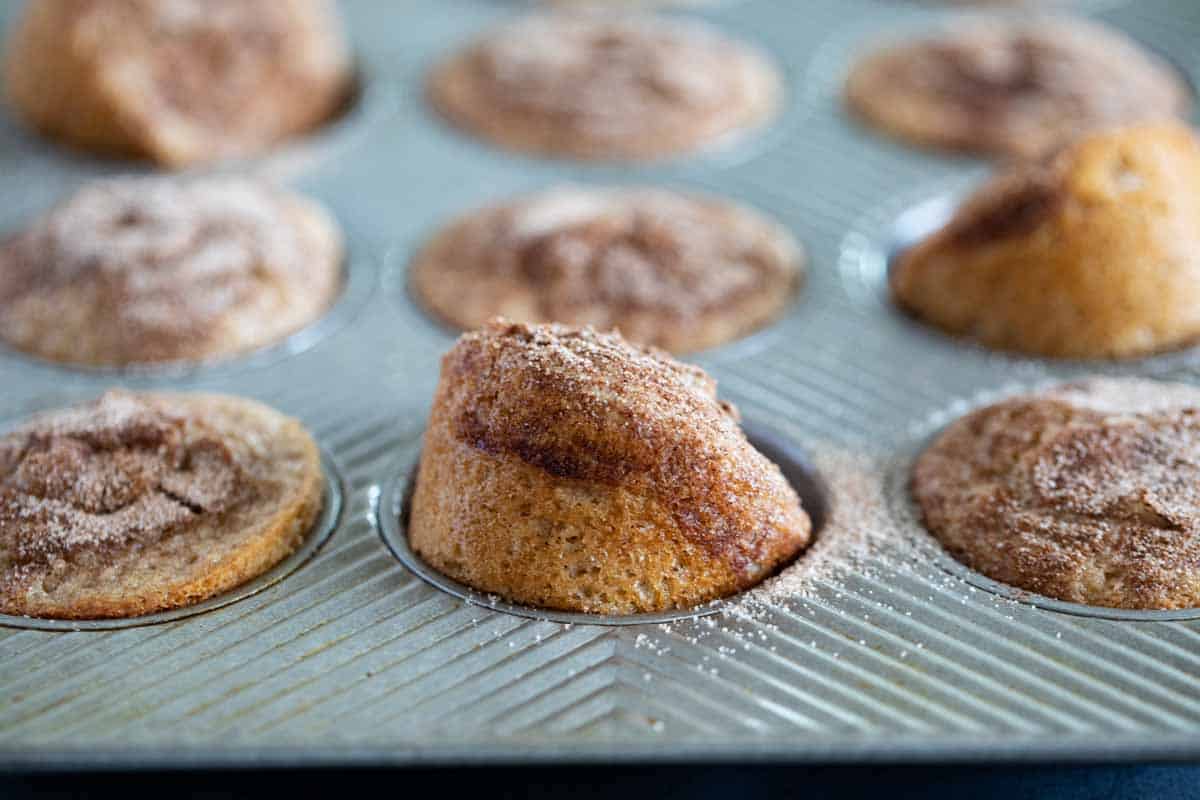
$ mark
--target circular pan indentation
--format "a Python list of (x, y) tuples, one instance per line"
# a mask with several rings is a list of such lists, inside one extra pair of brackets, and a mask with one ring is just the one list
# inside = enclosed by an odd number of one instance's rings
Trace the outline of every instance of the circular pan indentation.
[(971, 586), (1001, 598), (1043, 610), (1075, 616), (1120, 621), (1145, 622), (1162, 622), (1200, 619), (1200, 608), (1161, 610), (1147, 610), (1087, 605), (1053, 598), (992, 579), (955, 558), (924, 524), (916, 499), (912, 495), (910, 484), (912, 470), (918, 457), (930, 446), (950, 423), (971, 412), (1013, 396), (1043, 390), (1062, 382), (1051, 381), (1030, 385), (1010, 385), (1001, 389), (982, 393), (968, 400), (959, 400), (932, 415), (917, 431), (910, 442), (901, 449), (885, 477), (885, 494), (888, 507), (899, 529), (910, 534), (911, 543), (943, 571)]
[(345, 239), (345, 251), (340, 268), (341, 276), (340, 287), (332, 304), (319, 317), (280, 340), (241, 354), (231, 354), (200, 361), (178, 361), (117, 366), (78, 364), (55, 361), (19, 350), (0, 339), (0, 357), (19, 362), (26, 367), (85, 378), (117, 379), (135, 385), (173, 379), (198, 378), (220, 378), (255, 369), (260, 369), (305, 352), (350, 324), (368, 302), (378, 282), (377, 261), (366, 242), (343, 227), (342, 232)]
[(321, 466), (323, 477), (323, 505), (322, 510), (303, 542), (297, 550), (261, 575), (227, 591), (199, 603), (155, 613), (123, 618), (81, 620), (42, 618), (0, 614), (0, 626), (6, 627), (50, 631), (96, 631), (113, 630), (172, 622), (220, 609), (259, 593), (284, 580), (315, 556), (332, 536), (340, 523), (345, 502), (345, 488), (340, 472), (331, 456), (322, 448), (321, 453)]
[(976, 169), (967, 176), (956, 176), (876, 209), (855, 223), (842, 241), (838, 263), (844, 291), (851, 301), (869, 315), (879, 317), (913, 340), (946, 349), (949, 357), (985, 359), (996, 367), (1076, 375), (1091, 373), (1113, 375), (1158, 375), (1196, 363), (1200, 358), (1200, 345), (1193, 343), (1155, 353), (1129, 358), (1073, 358), (1042, 356), (1011, 350), (992, 349), (973, 339), (947, 332), (907, 311), (895, 302), (890, 289), (890, 273), (899, 258), (909, 249), (945, 225), (968, 196), (986, 178)]
[[(506, 601), (497, 596), (478, 591), (445, 575), (424, 561), (409, 545), (407, 533), (407, 517), (417, 471), (416, 463), (397, 467), (395, 475), (382, 488), (373, 512), (379, 534), (390, 551), (409, 570), (428, 584), (469, 604), (519, 617), (570, 624), (616, 626), (665, 623), (710, 615), (721, 611), (728, 598), (715, 600), (692, 608), (624, 615), (607, 615), (546, 609)], [(766, 428), (750, 424), (743, 426), (752, 445), (780, 468), (784, 476), (800, 497), (802, 506), (811, 518), (814, 538), (819, 535), (828, 517), (829, 505), (827, 489), (805, 453), (787, 439)], [(796, 559), (791, 559), (763, 578), (767, 579), (790, 566)], [(803, 551), (795, 558), (804, 558)]]

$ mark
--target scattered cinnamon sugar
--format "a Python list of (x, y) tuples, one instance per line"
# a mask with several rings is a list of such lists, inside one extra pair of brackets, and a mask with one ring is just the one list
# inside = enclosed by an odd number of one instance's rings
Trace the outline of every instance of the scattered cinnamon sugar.
[(810, 443), (805, 446), (814, 468), (829, 492), (827, 518), (820, 530), (815, 531), (813, 544), (792, 563), (776, 575), (749, 590), (730, 599), (722, 606), (722, 612), (736, 616), (758, 616), (766, 609), (784, 602), (814, 596), (822, 585), (838, 582), (849, 574), (870, 577), (872, 564), (885, 557), (890, 549), (911, 535), (896, 518), (884, 493), (889, 466), (882, 457), (848, 450), (830, 443)]

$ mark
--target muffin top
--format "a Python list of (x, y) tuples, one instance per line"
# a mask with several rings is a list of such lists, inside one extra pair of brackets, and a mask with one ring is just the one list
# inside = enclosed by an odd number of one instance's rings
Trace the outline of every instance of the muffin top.
[(254, 576), (259, 550), (281, 557), (292, 550), (312, 522), (320, 499), (315, 445), (296, 423), (253, 402), (210, 395), (141, 395), (111, 391), (93, 403), (43, 414), (0, 438), (0, 612), (70, 618), (126, 616), (188, 604)]
[(664, 504), (692, 539), (709, 551), (728, 559), (740, 573), (762, 579), (762, 563), (774, 561), (780, 531), (799, 532), (801, 545), (807, 541), (810, 525), (795, 493), (778, 468), (747, 443), (734, 406), (716, 399), (716, 382), (698, 367), (682, 364), (657, 349), (634, 346), (615, 334), (555, 325), (528, 326), (497, 319), (479, 331), (464, 334), (443, 360), (438, 414), (448, 420), (453, 437), (485, 453), (511, 455), (558, 478), (627, 486)]
[(893, 296), (906, 310), (948, 332), (971, 337), (989, 347), (1043, 356), (1077, 358), (1128, 358), (1190, 345), (1200, 334), (1200, 231), (1193, 221), (1200, 217), (1200, 140), (1180, 123), (1160, 122), (1089, 133), (1049, 158), (1004, 169), (969, 197), (946, 225), (899, 256), (889, 275)]
[(951, 149), (1024, 157), (1041, 156), (1088, 129), (1149, 119), (1182, 116), (1191, 106), (1190, 90), (1172, 68), (1120, 33), (1093, 23), (1052, 16), (1017, 21), (997, 19), (960, 24), (937, 34), (882, 48), (861, 59), (852, 70), (845, 89), (850, 106), (867, 120), (894, 135), (917, 143)]
[(761, 122), (774, 111), (779, 80), (775, 71), (760, 53), (701, 24), (648, 16), (596, 13), (551, 13), (528, 17), (493, 31), (436, 69), (430, 83), (432, 102), (453, 121), (504, 146), (521, 150), (588, 158), (651, 158), (696, 149), (741, 128)]
[(11, 34), (6, 78), (14, 104), (37, 128), (83, 147), (117, 155), (145, 157), (174, 168), (257, 153), (281, 139), (312, 128), (336, 112), (346, 102), (352, 78), (351, 57), (334, 5), (326, 0), (274, 0), (265, 3), (240, 0), (88, 0), (84, 2), (33, 0)]
[(709, 347), (758, 327), (782, 310), (798, 284), (802, 253), (788, 233), (755, 212), (719, 200), (648, 188), (595, 189), (564, 187), (521, 198), (472, 213), (443, 230), (417, 258), (412, 279), (418, 298), (440, 317), (462, 328), (475, 328), (497, 315), (528, 322), (556, 322), (619, 329), (629, 339), (679, 352)]
[(911, 487), (929, 529), (958, 559), (995, 580), (1058, 599), (1099, 606), (1139, 609), (1170, 609), (1200, 606), (1200, 390), (1191, 386), (1127, 379), (1092, 379), (1006, 400), (971, 413), (950, 425), (916, 461)]
[(29, 354), (66, 363), (115, 366), (176, 361), (204, 361), (233, 355), (273, 343), (316, 319), (329, 307), (341, 284), (341, 241), (333, 220), (311, 201), (248, 179), (215, 177), (202, 179), (120, 178), (89, 184), (0, 245), (0, 339)]

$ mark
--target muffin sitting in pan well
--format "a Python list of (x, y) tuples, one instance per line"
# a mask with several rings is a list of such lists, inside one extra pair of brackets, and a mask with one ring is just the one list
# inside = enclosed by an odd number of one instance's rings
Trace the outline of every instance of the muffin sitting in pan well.
[(437, 67), (430, 78), (429, 93), (433, 105), (454, 124), (505, 148), (544, 154), (597, 159), (647, 159), (692, 151), (764, 122), (777, 108), (780, 80), (774, 68), (756, 51), (700, 25), (667, 18), (558, 13), (528, 18), (494, 31)]
[(131, 394), (112, 391), (92, 404), (43, 414), (0, 439), (0, 613), (70, 619), (128, 617), (190, 605), (231, 589), (265, 572), (296, 549), (313, 524), (322, 506), (322, 477), (317, 447), (300, 424), (265, 406), (243, 399), (213, 395)]
[(846, 97), (851, 108), (867, 121), (892, 135), (917, 144), (959, 150), (1025, 157), (1041, 156), (1089, 128), (1183, 115), (1190, 107), (1190, 91), (1170, 67), (1121, 34), (1098, 25), (1076, 20), (1038, 18), (1020, 21), (993, 20), (960, 25), (933, 36), (880, 49), (857, 62), (846, 84)]
[(781, 313), (798, 286), (803, 256), (796, 242), (783, 230), (754, 211), (719, 200), (646, 188), (598, 189), (571, 187), (542, 192), (471, 213), (440, 232), (416, 259), (410, 276), (415, 295), (438, 317), (464, 329), (476, 328), (497, 315), (522, 322), (553, 322), (619, 329), (629, 340), (680, 353), (727, 343), (764, 325)]
[(1139, 380), (1098, 379), (1007, 400), (969, 414), (950, 425), (916, 462), (911, 487), (929, 529), (956, 558), (993, 579), (1046, 596), (1083, 604), (1134, 609), (1172, 609), (1200, 606), (1200, 391), (1196, 387)]
[(812, 523), (778, 468), (747, 443), (732, 407), (716, 399), (715, 384), (702, 370), (675, 361), (660, 351), (634, 347), (616, 335), (554, 325), (531, 327), (497, 320), (478, 332), (465, 334), (443, 360), (441, 377), (424, 442), (407, 529), (411, 546), (424, 560), (454, 579), (518, 603), (573, 611), (620, 614), (688, 607), (738, 592), (760, 581), (808, 545)]
[(37, 357), (70, 364), (120, 366), (182, 361), (197, 362), (240, 354), (275, 342), (322, 316), (340, 290), (342, 242), (334, 221), (313, 202), (258, 182), (235, 178), (180, 179), (150, 178), (105, 180), (88, 185), (17, 234), (0, 243), (0, 341)]
[(345, 104), (351, 84), (351, 61), (334, 8), (323, 0), (86, 0), (32, 0), (9, 37), (5, 69), (9, 97), (17, 112), (42, 133), (82, 149), (105, 155), (145, 158), (172, 167), (258, 153), (285, 138), (317, 126)]
[(1191, 130), (1177, 123), (1151, 123), (1088, 135), (1046, 161), (1018, 166), (990, 180), (966, 202), (946, 226), (903, 254), (890, 272), (894, 300), (918, 317), (950, 333), (970, 336), (990, 347), (1044, 356), (1076, 358), (1118, 358), (1139, 356), (1188, 345), (1200, 335), (1200, 143)]

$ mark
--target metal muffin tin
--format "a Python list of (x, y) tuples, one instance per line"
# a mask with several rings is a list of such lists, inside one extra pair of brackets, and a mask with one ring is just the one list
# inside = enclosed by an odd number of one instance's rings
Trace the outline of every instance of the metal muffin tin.
[[(256, 397), (304, 420), (345, 482), (345, 510), (326, 545), (289, 575), (235, 602), (181, 619), (114, 630), (46, 631), (0, 626), (0, 763), (7, 767), (288, 765), (571, 760), (997, 760), (1200, 757), (1200, 620), (1083, 617), (1032, 599), (1004, 597), (952, 568), (896, 500), (898, 477), (929, 433), (985, 393), (1103, 370), (1200, 382), (1200, 358), (1191, 350), (1115, 366), (1048, 361), (992, 354), (921, 328), (889, 307), (880, 280), (909, 208), (963, 189), (983, 174), (984, 162), (915, 150), (863, 130), (846, 116), (837, 98), (840, 81), (855, 49), (899, 31), (935, 25), (955, 13), (946, 6), (898, 0), (749, 0), (681, 10), (762, 45), (780, 63), (792, 85), (780, 124), (727, 150), (648, 165), (587, 164), (506, 154), (446, 127), (421, 102), (427, 65), (488, 25), (529, 9), (528, 4), (495, 0), (417, 1), (402, 5), (349, 0), (344, 5), (364, 81), (359, 106), (333, 128), (235, 169), (264, 171), (326, 202), (349, 233), (355, 310), (294, 349), (195, 370), (122, 374), (70, 370), (0, 352), (0, 418), (10, 419), (45, 405), (47, 395), (89, 396), (111, 387), (222, 391)], [(791, 230), (809, 252), (807, 283), (784, 319), (758, 337), (696, 356), (750, 421), (805, 449), (834, 446), (878, 456), (889, 507), (906, 531), (845, 577), (817, 581), (806, 596), (767, 602), (753, 616), (725, 611), (675, 622), (616, 626), (526, 618), (472, 603), (430, 585), (402, 565), (379, 537), (376, 517), (390, 515), (419, 444), (442, 353), (454, 336), (425, 317), (403, 290), (406, 259), (435, 228), (467, 208), (562, 181), (663, 183), (726, 195), (764, 210)], [(0, 230), (11, 230), (86, 179), (140, 168), (89, 159), (27, 136), (7, 115), (0, 117)], [(1168, 56), (1195, 82), (1200, 75), (1200, 8), (1191, 0), (1077, 3)], [(839, 485), (826, 480), (828, 502), (838, 512)], [(17, 3), (2, 2), (0, 25), (11, 18)]]

